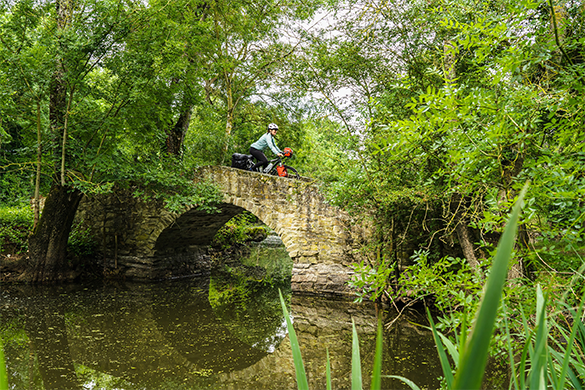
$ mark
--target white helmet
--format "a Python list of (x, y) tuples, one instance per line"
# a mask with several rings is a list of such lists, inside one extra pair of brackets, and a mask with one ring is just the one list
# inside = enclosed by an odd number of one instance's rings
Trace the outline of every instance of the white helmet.
[(278, 125), (274, 123), (270, 123), (268, 126), (268, 130), (270, 131), (271, 130), (278, 130)]

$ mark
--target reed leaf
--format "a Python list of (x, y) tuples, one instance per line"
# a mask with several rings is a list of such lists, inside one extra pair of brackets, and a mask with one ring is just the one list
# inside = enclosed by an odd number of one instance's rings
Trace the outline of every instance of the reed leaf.
[(569, 364), (571, 356), (571, 352), (573, 348), (576, 335), (580, 324), (582, 325), (581, 321), (581, 317), (583, 310), (585, 295), (584, 295), (581, 300), (577, 313), (573, 315), (573, 325), (569, 339), (567, 345), (565, 352), (565, 355), (562, 361), (561, 368), (559, 375), (559, 379), (558, 388), (560, 389), (564, 388), (564, 385), (569, 367)]
[(412, 381), (406, 378), (401, 376), (391, 375), (386, 375), (383, 377), (398, 379), (402, 381), (406, 384), (413, 390), (420, 390), (422, 389), (418, 386)]
[(331, 377), (330, 359), (329, 354), (328, 348), (326, 348), (326, 354), (327, 358), (326, 365), (326, 389), (328, 390), (332, 390)]
[(351, 376), (352, 382), (352, 390), (362, 390), (362, 381), (361, 364), (359, 342), (358, 337), (355, 325), (355, 323), (352, 318), (352, 372)]
[(537, 287), (537, 308), (536, 312), (537, 318), (537, 326), (534, 350), (533, 354), (531, 356), (531, 368), (528, 382), (531, 389), (546, 389), (546, 367), (548, 362), (547, 351), (547, 342), (548, 332), (546, 326), (546, 315), (545, 311), (546, 305), (546, 301), (539, 284)]
[(580, 379), (576, 376), (574, 372), (569, 368), (567, 373), (572, 384), (576, 390), (583, 390)]
[(461, 329), (461, 333), (459, 337), (458, 338), (458, 348), (457, 352), (458, 352), (456, 364), (457, 368), (459, 364), (459, 354), (465, 347), (467, 341), (468, 333), (467, 313), (468, 309), (465, 305), (463, 309), (464, 310), (463, 319), (462, 318)]
[(381, 369), (382, 365), (383, 345), (383, 336), (382, 321), (381, 316), (378, 321), (376, 343), (376, 347), (375, 352), (373, 369), (371, 387), (370, 385), (371, 390), (381, 390)]
[(297, 386), (299, 390), (308, 390), (309, 388), (306, 374), (297, 337), (292, 324), (290, 317), (286, 308), (285, 301), (279, 288), (279, 295), (283, 313), (286, 321), (293, 356), (293, 360), (296, 374)]
[(439, 356), (441, 365), (445, 379), (447, 383), (447, 388), (452, 390), (454, 380), (453, 375), (449, 361), (438, 332), (436, 329), (435, 325), (429, 310), (427, 309), (427, 314), (431, 327), (435, 343)]
[(6, 368), (5, 364), (4, 351), (2, 340), (0, 338), (0, 390), (7, 390), (8, 388), (8, 381)]
[(528, 182), (521, 192), (511, 214), (497, 248), (496, 253), (477, 314), (467, 343), (461, 354), (460, 365), (455, 376), (454, 389), (476, 389), (481, 388), (481, 384), (485, 370), (490, 342), (492, 335), (504, 284), (506, 280), (509, 260), (512, 256), (519, 216), (528, 185)]
[(506, 340), (506, 344), (509, 356), (508, 356), (510, 364), (511, 374), (511, 378), (510, 389), (513, 383), (515, 390), (519, 390), (518, 379), (517, 380), (516, 369), (514, 359), (514, 353), (511, 342), (512, 337), (509, 330), (508, 319), (505, 302), (502, 302), (502, 305), (505, 330)]
[[(559, 383), (559, 379), (556, 374), (557, 373), (557, 369), (555, 368), (559, 365), (556, 365), (553, 359), (552, 355), (547, 353), (548, 371), (548, 378), (551, 384), (550, 388), (555, 389), (559, 389), (558, 385)], [(546, 389), (546, 386), (541, 386), (541, 388)], [(546, 383), (546, 381), (542, 381), (541, 383)], [(544, 373), (547, 374), (546, 370)]]
[(447, 337), (445, 336), (441, 333), (437, 331), (438, 336), (440, 337), (445, 347), (452, 359), (456, 368), (458, 367), (459, 363), (459, 352), (457, 348), (453, 342)]
[(521, 315), (524, 332), (525, 335), (528, 335), (521, 354), (520, 362), (518, 372), (519, 381), (519, 385), (520, 389), (526, 389), (525, 381), (526, 383), (526, 365), (529, 354), (529, 350), (531, 350), (531, 345), (530, 341), (533, 335), (533, 332), (528, 325), (528, 322), (522, 306), (519, 306), (520, 311)]

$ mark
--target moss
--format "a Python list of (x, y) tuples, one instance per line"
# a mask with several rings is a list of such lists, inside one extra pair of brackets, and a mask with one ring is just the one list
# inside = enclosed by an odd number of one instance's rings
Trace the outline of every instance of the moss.
[(262, 241), (267, 237), (267, 230), (265, 226), (252, 226), (247, 228), (246, 234), (248, 239), (248, 241), (253, 241), (257, 242)]
[(221, 249), (225, 249), (251, 241), (261, 241), (267, 237), (267, 228), (263, 225), (258, 225), (259, 221), (254, 215), (248, 212), (244, 212), (230, 219), (217, 233), (211, 245)]

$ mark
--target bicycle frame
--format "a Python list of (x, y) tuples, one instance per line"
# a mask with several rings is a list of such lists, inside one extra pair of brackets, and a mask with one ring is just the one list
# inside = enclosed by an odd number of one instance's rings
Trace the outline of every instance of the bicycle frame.
[(278, 175), (277, 171), (277, 167), (282, 166), (286, 169), (287, 173), (287, 177), (300, 178), (300, 176), (295, 168), (284, 164), (283, 160), (290, 157), (283, 156), (285, 157), (278, 157), (269, 161), (268, 165), (264, 168), (259, 170), (261, 173), (274, 175)]

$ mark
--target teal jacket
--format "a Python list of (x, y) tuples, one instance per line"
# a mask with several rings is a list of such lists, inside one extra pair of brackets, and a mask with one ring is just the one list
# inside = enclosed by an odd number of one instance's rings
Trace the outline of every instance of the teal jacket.
[(274, 139), (270, 133), (265, 133), (260, 139), (252, 144), (251, 147), (261, 151), (263, 151), (268, 147), (270, 148), (273, 153), (277, 155), (279, 154), (283, 154), (283, 153), (276, 145)]

